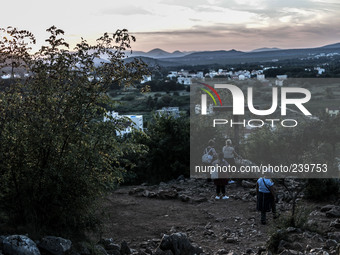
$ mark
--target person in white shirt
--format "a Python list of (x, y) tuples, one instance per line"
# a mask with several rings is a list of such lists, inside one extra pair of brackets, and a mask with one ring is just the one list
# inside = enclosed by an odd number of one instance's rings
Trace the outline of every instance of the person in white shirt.
[(224, 146), (222, 150), (224, 158), (231, 166), (234, 166), (235, 164), (235, 156), (238, 157), (240, 157), (236, 152), (233, 146), (232, 145), (232, 141), (229, 139), (226, 140), (226, 145)]
[[(236, 152), (233, 146), (232, 145), (232, 141), (229, 139), (228, 139), (224, 142), (226, 143), (224, 147), (222, 149), (223, 156), (226, 161), (232, 166), (234, 166), (236, 165), (235, 160), (235, 156), (239, 158), (241, 158)], [(234, 182), (233, 180), (229, 180), (229, 184), (235, 183)]]

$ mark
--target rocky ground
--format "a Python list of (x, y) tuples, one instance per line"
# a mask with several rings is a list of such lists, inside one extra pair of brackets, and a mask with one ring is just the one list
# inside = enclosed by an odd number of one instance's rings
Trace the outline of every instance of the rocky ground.
[[(238, 254), (260, 254), (266, 250), (268, 238), (274, 233), (277, 238), (273, 240), (279, 243), (277, 253), (288, 254), (338, 254), (336, 250), (340, 241), (340, 199), (332, 204), (304, 202), (302, 193), (297, 199), (298, 207), (298, 221), (302, 228), (288, 227), (284, 220), (291, 211), (292, 197), (294, 189), (298, 189), (299, 184), (293, 180), (286, 182), (289, 192), (283, 186), (278, 186), (279, 201), (277, 205), (278, 212), (282, 215), (274, 221), (270, 212), (268, 216), (268, 224), (263, 226), (260, 222), (260, 216), (256, 209), (256, 193), (254, 180), (244, 180), (240, 183), (231, 184), (227, 186), (228, 200), (215, 200), (214, 184), (205, 180), (186, 179), (181, 177), (176, 180), (153, 186), (141, 185), (137, 186), (121, 187), (109, 196), (105, 202), (105, 208), (108, 218), (102, 233), (103, 237), (112, 237), (119, 242), (125, 240), (133, 248), (150, 254), (159, 245), (164, 234), (185, 233), (190, 241), (201, 247), (205, 254), (227, 254), (231, 252)], [(285, 227), (283, 235), (278, 230), (278, 226)]]
[[(228, 200), (215, 200), (214, 184), (205, 180), (186, 179), (180, 176), (177, 180), (152, 186), (144, 184), (136, 186), (124, 186), (107, 196), (103, 203), (103, 215), (104, 222), (100, 236), (92, 237), (101, 242), (90, 245), (82, 243), (72, 244), (70, 240), (59, 239), (55, 237), (47, 237), (35, 242), (24, 236), (0, 236), (0, 253), (12, 255), (26, 255), (53, 254), (57, 255), (70, 254), (78, 255), (105, 254), (121, 255), (130, 254), (184, 255), (203, 254), (263, 254), (305, 254), (340, 255), (340, 200), (318, 204), (304, 201), (302, 192), (297, 198), (298, 207), (297, 212), (297, 227), (290, 227), (286, 220), (291, 211), (292, 198), (301, 184), (293, 180), (286, 182), (287, 189), (282, 186), (278, 185), (279, 200), (277, 207), (280, 217), (274, 220), (269, 212), (267, 225), (260, 224), (259, 214), (256, 210), (255, 180), (245, 180), (227, 186)], [(26, 248), (18, 252), (17, 246)], [(269, 251), (268, 244), (271, 249), (276, 252)]]

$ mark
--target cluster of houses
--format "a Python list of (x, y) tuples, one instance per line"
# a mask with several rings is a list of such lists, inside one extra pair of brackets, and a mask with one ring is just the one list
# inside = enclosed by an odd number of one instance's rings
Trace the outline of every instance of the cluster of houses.
[(325, 57), (329, 57), (327, 58), (335, 56), (340, 55), (339, 53), (335, 52), (331, 53), (324, 53), (314, 54), (310, 54), (310, 56), (305, 59), (317, 59)]
[[(118, 130), (116, 130), (116, 135), (119, 136), (123, 136), (130, 133), (134, 130), (144, 131), (145, 130), (143, 124), (143, 115), (119, 115), (119, 113), (114, 111), (110, 111), (112, 112), (108, 112), (104, 118), (104, 122), (109, 121), (117, 121), (121, 120), (121, 128)], [(175, 118), (181, 117), (180, 116), (180, 112), (179, 107), (164, 107), (161, 109), (156, 111), (157, 116), (171, 116)]]
[[(237, 70), (239, 71), (218, 69), (217, 71), (211, 70), (207, 73), (204, 74), (203, 71), (194, 72), (190, 72), (185, 70), (175, 71), (170, 71), (167, 76), (167, 78), (172, 79), (176, 79), (178, 83), (185, 85), (191, 85), (193, 79), (199, 79), (204, 80), (207, 78), (226, 78), (229, 80), (245, 80), (249, 79), (254, 78), (262, 82), (266, 82), (267, 81), (265, 77), (264, 71), (273, 68), (278, 68), (276, 67), (265, 67), (261, 70), (254, 70), (250, 71), (246, 70)], [(287, 75), (277, 75), (275, 83), (276, 86), (283, 86), (283, 81), (287, 79)]]
[[(14, 75), (13, 73), (13, 77), (16, 79), (19, 79), (23, 77), (27, 78), (28, 76), (29, 78), (29, 74), (27, 73), (26, 73), (22, 75), (15, 73)], [(8, 79), (12, 78), (12, 75), (10, 74), (4, 74), (0, 76), (1, 79)]]

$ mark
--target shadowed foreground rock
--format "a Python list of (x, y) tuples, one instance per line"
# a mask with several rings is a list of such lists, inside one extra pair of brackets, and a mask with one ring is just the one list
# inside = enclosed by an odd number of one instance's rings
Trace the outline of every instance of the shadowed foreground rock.
[(187, 235), (183, 233), (173, 233), (175, 234), (168, 235), (164, 235), (159, 246), (160, 249), (164, 251), (171, 250), (174, 255), (184, 255), (182, 254), (191, 255), (203, 253), (203, 250), (199, 247), (192, 245), (187, 237)]
[(40, 255), (40, 253), (35, 243), (29, 238), (23, 235), (14, 235), (6, 237), (3, 241), (3, 250), (4, 254), (11, 255)]
[(62, 255), (66, 252), (70, 250), (72, 246), (72, 242), (70, 240), (64, 239), (60, 237), (48, 236), (47, 236), (43, 238), (42, 239), (38, 244), (38, 247), (42, 250), (54, 255)]

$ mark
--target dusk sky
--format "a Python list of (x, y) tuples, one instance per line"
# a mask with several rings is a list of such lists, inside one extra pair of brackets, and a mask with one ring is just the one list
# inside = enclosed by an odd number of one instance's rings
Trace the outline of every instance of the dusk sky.
[(0, 27), (12, 26), (32, 31), (36, 35), (39, 46), (47, 36), (46, 28), (54, 25), (66, 31), (65, 37), (73, 45), (82, 37), (92, 42), (104, 32), (113, 32), (119, 28), (125, 28), (138, 39), (132, 46), (133, 50), (139, 50), (148, 51), (154, 48), (161, 48), (167, 51), (179, 50), (183, 51), (202, 50), (226, 50), (235, 49), (245, 51), (263, 47), (296, 48), (315, 47), (333, 43), (340, 42), (340, 2), (336, 0), (205, 0), (98, 0), (94, 1), (84, 0), (63, 0), (55, 1), (45, 0), (19, 1), (14, 0), (2, 3), (0, 14)]

